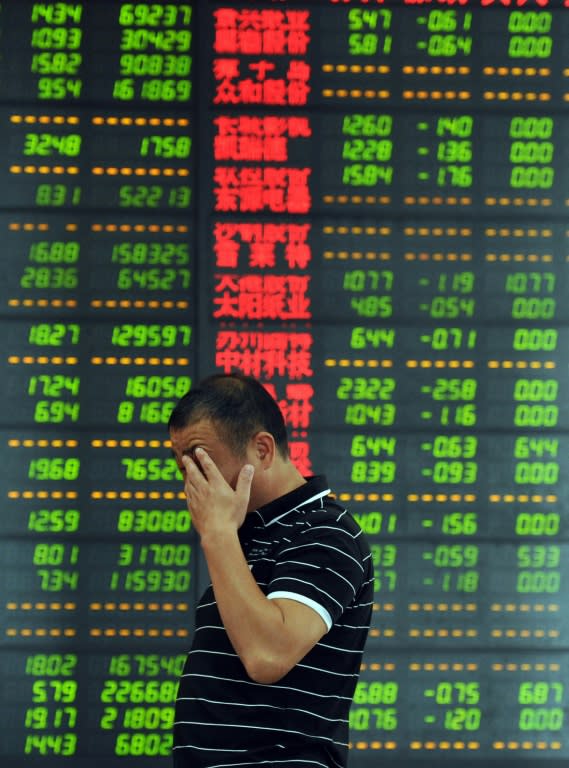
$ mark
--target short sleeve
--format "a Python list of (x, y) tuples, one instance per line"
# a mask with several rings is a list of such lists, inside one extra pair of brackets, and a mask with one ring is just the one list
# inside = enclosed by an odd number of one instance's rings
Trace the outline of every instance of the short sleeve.
[(366, 555), (361, 546), (359, 529), (351, 530), (333, 519), (328, 519), (305, 527), (278, 551), (272, 578), (268, 586), (267, 596), (271, 599), (279, 597), (295, 599), (311, 607), (319, 613), (329, 629), (340, 617), (348, 606), (353, 603), (364, 580), (367, 568)]

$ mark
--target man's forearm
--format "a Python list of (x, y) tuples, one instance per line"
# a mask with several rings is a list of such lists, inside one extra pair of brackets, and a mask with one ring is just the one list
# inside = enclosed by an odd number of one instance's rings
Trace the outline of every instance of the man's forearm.
[(218, 608), (225, 628), (232, 644), (251, 678), (259, 682), (274, 682), (288, 671), (286, 628), (283, 613), (276, 603), (265, 596), (255, 581), (244, 555), (236, 532), (227, 531), (202, 540), (202, 546), (206, 559)]

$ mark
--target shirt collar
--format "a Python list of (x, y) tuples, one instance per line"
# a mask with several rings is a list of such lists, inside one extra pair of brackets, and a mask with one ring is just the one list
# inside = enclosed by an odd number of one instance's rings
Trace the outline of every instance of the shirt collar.
[(324, 474), (306, 478), (306, 482), (297, 488), (252, 512), (247, 516), (241, 528), (241, 532), (246, 535), (254, 529), (270, 526), (288, 514), (324, 497), (330, 493), (330, 488)]

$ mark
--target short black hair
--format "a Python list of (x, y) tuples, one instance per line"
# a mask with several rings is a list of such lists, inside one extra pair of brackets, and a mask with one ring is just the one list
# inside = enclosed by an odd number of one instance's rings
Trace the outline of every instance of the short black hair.
[(214, 374), (203, 379), (185, 395), (181, 398), (172, 411), (168, 423), (168, 431), (180, 430), (197, 421), (208, 420), (212, 422), (219, 428), (223, 438), (230, 448), (238, 455), (243, 455), (252, 436), (260, 431), (266, 431), (274, 437), (277, 449), (283, 458), (288, 458), (289, 453), (286, 427), (282, 413), (277, 403), (261, 383), (256, 379), (237, 372), (227, 374)]

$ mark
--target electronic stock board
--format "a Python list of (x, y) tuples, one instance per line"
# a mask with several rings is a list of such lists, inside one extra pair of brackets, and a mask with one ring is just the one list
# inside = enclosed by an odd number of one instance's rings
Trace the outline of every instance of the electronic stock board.
[(3, 0), (0, 4), (0, 260), (2, 343), (0, 573), (0, 759), (3, 767), (169, 765), (176, 680), (191, 639), (195, 601), (207, 579), (167, 441), (165, 423), (174, 402), (203, 374), (237, 369), (259, 377), (282, 404), (289, 428), (293, 459), (305, 474), (323, 472), (369, 536), (375, 564), (376, 592), (372, 627), (351, 714), (351, 766), (569, 766), (569, 449), (569, 224), (569, 3), (556, 0), (244, 2), (39, 2)]

